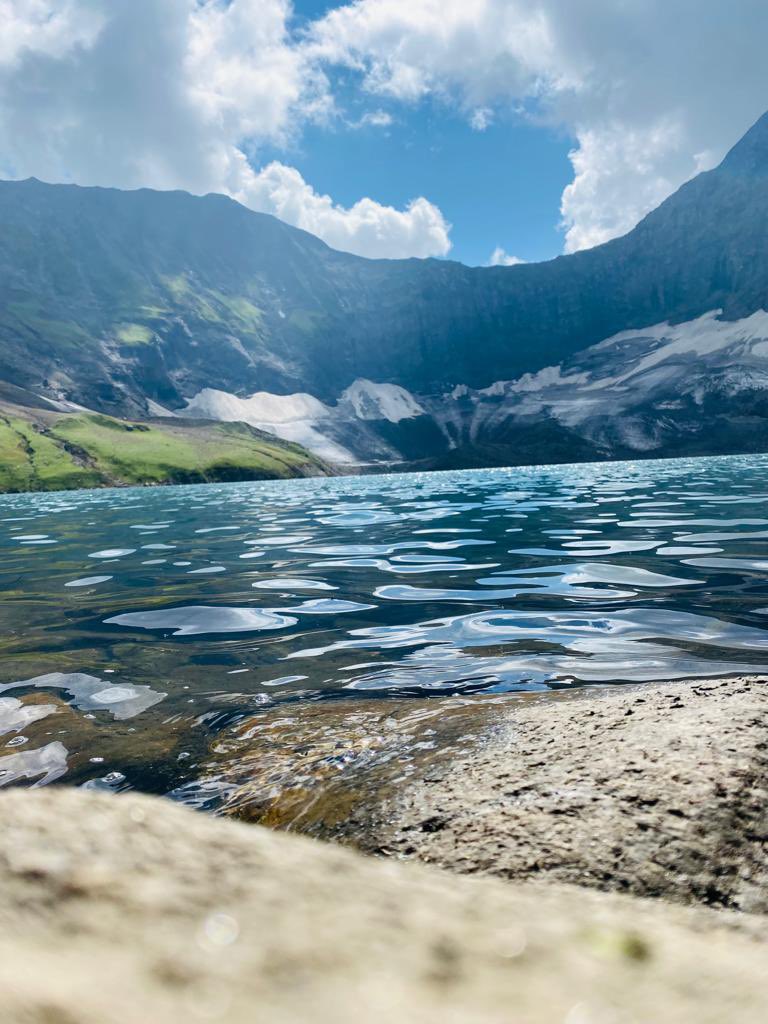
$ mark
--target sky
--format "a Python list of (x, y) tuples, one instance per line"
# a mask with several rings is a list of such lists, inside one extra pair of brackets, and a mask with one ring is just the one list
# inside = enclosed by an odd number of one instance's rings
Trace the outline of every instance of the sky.
[(476, 265), (542, 260), (598, 244), (627, 231), (685, 180), (715, 164), (768, 107), (768, 65), (763, 53), (768, 31), (766, 0), (480, 0), (47, 0), (0, 0), (0, 176), (92, 185), (225, 192), (246, 205), (313, 232), (334, 247), (373, 258), (440, 257)]

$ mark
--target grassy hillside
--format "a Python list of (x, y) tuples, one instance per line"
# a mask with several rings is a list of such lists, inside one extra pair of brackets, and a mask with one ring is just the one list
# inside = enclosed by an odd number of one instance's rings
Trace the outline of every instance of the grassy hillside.
[(302, 448), (266, 436), (243, 424), (225, 424), (192, 421), (185, 423), (169, 420), (135, 423), (92, 413), (60, 414), (0, 405), (0, 488), (1, 492), (66, 489), (141, 484), (196, 483), (229, 480), (266, 479), (328, 474), (329, 468)]

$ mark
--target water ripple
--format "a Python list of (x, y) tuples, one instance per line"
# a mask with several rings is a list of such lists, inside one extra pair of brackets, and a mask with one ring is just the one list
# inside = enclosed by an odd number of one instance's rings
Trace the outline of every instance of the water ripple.
[(286, 709), (351, 698), (360, 690), (378, 700), (422, 694), (482, 694), (768, 670), (768, 457), (723, 458), (403, 475), (0, 497), (0, 583), (4, 598), (0, 693), (0, 725), (11, 723), (7, 741), (24, 749), (0, 758), (0, 782), (69, 780), (166, 792), (192, 778), (211, 743), (254, 713), (278, 724)]

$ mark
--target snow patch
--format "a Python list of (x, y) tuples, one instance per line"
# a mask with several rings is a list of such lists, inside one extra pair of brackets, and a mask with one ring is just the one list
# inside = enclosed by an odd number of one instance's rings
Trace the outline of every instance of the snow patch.
[[(700, 404), (708, 392), (734, 395), (743, 390), (768, 388), (768, 313), (762, 309), (738, 321), (722, 321), (719, 309), (675, 326), (667, 322), (616, 334), (574, 355), (562, 365), (550, 366), (512, 382), (499, 382), (475, 393), (478, 400), (476, 416), (490, 423), (489, 418), (550, 418), (571, 429), (584, 430), (592, 422), (601, 433), (607, 423), (625, 445), (639, 451), (650, 451), (662, 443), (659, 433), (636, 411), (686, 397)], [(492, 394), (504, 399), (493, 413), (484, 413), (481, 398)]]
[(188, 402), (184, 414), (232, 422), (244, 422), (257, 426), (263, 423), (280, 424), (306, 420), (320, 420), (331, 412), (322, 402), (305, 392), (288, 395), (278, 395), (265, 392), (258, 392), (246, 398), (240, 398), (230, 393), (213, 389), (204, 389)]
[(738, 355), (768, 358), (768, 312), (760, 310), (745, 318), (735, 321), (719, 320), (722, 310), (714, 310), (694, 320), (675, 325), (663, 323), (643, 331), (629, 331), (618, 334), (594, 347), (594, 352), (612, 347), (652, 340), (659, 343), (630, 370), (615, 379), (615, 383), (623, 383), (633, 377), (643, 373), (660, 363), (678, 357), (689, 355), (700, 358), (728, 349), (741, 350)]
[(398, 423), (403, 420), (417, 417), (424, 414), (424, 409), (410, 392), (398, 385), (387, 383), (378, 383), (363, 378), (359, 378), (342, 393), (339, 404), (348, 403), (352, 406), (356, 417), (363, 420), (387, 420), (392, 423)]
[(240, 398), (230, 393), (214, 389), (204, 389), (188, 401), (181, 415), (188, 417), (204, 418), (226, 422), (242, 422), (284, 440), (299, 444), (320, 457), (333, 462), (348, 464), (355, 461), (353, 454), (328, 437), (318, 426), (332, 415), (332, 411), (319, 400), (306, 393), (278, 395), (260, 391), (247, 398)]
[(324, 458), (339, 463), (398, 460), (396, 432), (386, 427), (422, 416), (430, 417), (443, 435), (447, 450), (491, 438), (508, 421), (530, 424), (538, 420), (550, 420), (593, 441), (611, 447), (618, 442), (630, 449), (647, 452), (664, 443), (664, 430), (674, 430), (677, 417), (669, 414), (679, 410), (685, 420), (687, 409), (710, 394), (729, 398), (748, 390), (768, 390), (768, 312), (760, 310), (738, 321), (721, 320), (720, 309), (681, 324), (664, 323), (618, 333), (577, 353), (562, 362), (511, 380), (499, 380), (479, 390), (462, 383), (447, 386), (440, 395), (415, 395), (398, 385), (357, 378), (334, 403), (325, 404), (310, 394), (274, 395), (263, 391), (246, 398), (207, 388), (189, 402), (183, 415), (245, 422), (276, 436), (299, 443)]
[(477, 394), (488, 397), (501, 397), (505, 395), (511, 383), (508, 381), (497, 381), (487, 387), (478, 391)]
[(561, 365), (546, 367), (535, 373), (527, 373), (509, 385), (509, 391), (523, 393), (536, 392), (548, 387), (571, 387), (586, 383), (589, 378), (587, 373), (570, 373), (563, 375)]

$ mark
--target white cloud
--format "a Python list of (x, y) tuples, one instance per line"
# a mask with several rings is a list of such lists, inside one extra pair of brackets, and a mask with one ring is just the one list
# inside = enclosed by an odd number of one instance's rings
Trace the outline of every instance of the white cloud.
[(470, 125), (474, 131), (483, 132), (493, 123), (493, 111), (488, 107), (480, 107), (471, 112), (470, 119)]
[(527, 261), (521, 258), (509, 254), (501, 247), (496, 247), (493, 252), (488, 262), (488, 266), (513, 266), (526, 263)]
[[(220, 190), (314, 232), (334, 246), (370, 256), (442, 255), (450, 249), (449, 228), (437, 207), (420, 197), (399, 211), (365, 197), (347, 209), (314, 192), (298, 173), (277, 163), (255, 172), (261, 144), (288, 145), (307, 122), (331, 117), (334, 103), (324, 74), (310, 54), (289, 35), (290, 0), (86, 0), (0, 0), (0, 174), (9, 177), (35, 176), (48, 180), (131, 187), (182, 188), (198, 194)], [(373, 111), (367, 124), (384, 125), (387, 115)]]
[[(148, 185), (161, 188), (183, 187), (198, 193), (226, 187), (227, 176), (243, 138), (277, 141), (289, 131), (291, 123), (316, 107), (318, 86), (302, 55), (288, 47), (285, 24), (288, 11), (286, 0), (235, 0), (229, 5), (191, 0), (110, 0), (109, 4), (96, 0), (32, 0), (4, 0), (22, 39), (25, 25), (32, 41), (16, 47), (15, 59), (0, 66), (0, 169), (4, 174), (129, 187)], [(44, 48), (34, 38), (39, 29)]]
[(547, 22), (536, 12), (522, 18), (520, 8), (532, 6), (519, 0), (361, 0), (332, 10), (312, 28), (309, 49), (316, 59), (345, 64), (363, 71), (365, 88), (403, 100), (417, 100), (431, 93), (454, 94), (469, 112), (507, 93), (511, 87), (517, 91), (525, 89), (535, 65), (550, 48)]
[(552, 125), (564, 126), (576, 141), (572, 156), (574, 179), (564, 193), (562, 207), (567, 250), (582, 248), (628, 230), (638, 219), (691, 175), (714, 165), (768, 105), (768, 63), (764, 58), (764, 42), (768, 35), (768, 4), (763, 0), (737, 0), (735, 7), (716, 0), (649, 0), (619, 4), (612, 0), (444, 0), (360, 0), (332, 11), (314, 26), (308, 47), (314, 59), (356, 68), (366, 90), (412, 103), (430, 95), (457, 107), (472, 120), (477, 110), (513, 109), (523, 104)]
[(424, 198), (414, 199), (403, 211), (364, 198), (347, 209), (334, 203), (330, 196), (316, 193), (296, 169), (274, 161), (258, 173), (244, 165), (240, 190), (235, 193), (235, 198), (255, 209), (273, 214), (285, 221), (319, 236), (334, 248), (367, 256), (390, 258), (406, 256), (426, 257), (432, 255), (446, 255), (452, 246), (449, 237), (450, 227), (439, 209)]
[(95, 6), (77, 2), (77, 0), (61, 0), (55, 5), (49, 0), (0, 0), (0, 24), (2, 28), (0, 35), (0, 67), (10, 67), (28, 53), (46, 54), (51, 57), (61, 57), (76, 45), (89, 45), (100, 30), (102, 20)]
[[(768, 104), (768, 64), (763, 53), (768, 31), (766, 0), (675, 0), (578, 0), (361, 0), (336, 7), (296, 35), (290, 0), (0, 0), (0, 174), (132, 187), (184, 188), (194, 192), (223, 191), (310, 228), (334, 245), (371, 256), (444, 255), (450, 246), (445, 216), (424, 197), (399, 210), (364, 197), (347, 208), (318, 193), (293, 170), (279, 163), (258, 170), (263, 146), (290, 148), (309, 121), (385, 128), (392, 120), (391, 103), (416, 103), (429, 96), (456, 110), (479, 132), (511, 111), (523, 111), (571, 135), (574, 178), (561, 197), (566, 250), (583, 248), (625, 231), (688, 177), (715, 164)], [(333, 66), (344, 65), (346, 88), (356, 81), (372, 102), (370, 112), (351, 124), (335, 106)], [(388, 111), (375, 108), (376, 95), (388, 98)]]
[(206, 0), (199, 4), (184, 0), (189, 29), (189, 45), (185, 63), (194, 102), (199, 103), (209, 122), (216, 121), (233, 138), (282, 141), (306, 119), (322, 117), (332, 110), (332, 102), (325, 77), (309, 62), (301, 49), (292, 43), (287, 26), (291, 11), (290, 0)]
[(394, 118), (387, 112), (381, 109), (367, 112), (354, 124), (354, 127), (388, 127), (392, 125)]
[(621, 123), (580, 131), (578, 146), (570, 154), (575, 174), (574, 180), (563, 192), (561, 208), (564, 223), (567, 227), (566, 246), (569, 252), (591, 247), (629, 230), (650, 210), (656, 207), (684, 180), (699, 171), (694, 156), (689, 159), (681, 149), (681, 127), (674, 121), (666, 123), (663, 119), (643, 130), (631, 130)]

